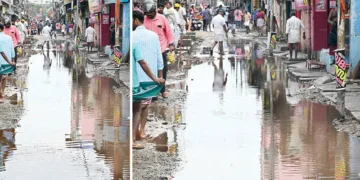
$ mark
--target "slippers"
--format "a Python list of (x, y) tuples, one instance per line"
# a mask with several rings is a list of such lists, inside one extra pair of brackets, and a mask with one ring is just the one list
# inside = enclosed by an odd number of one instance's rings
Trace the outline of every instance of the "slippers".
[(135, 149), (144, 149), (145, 147), (143, 145), (135, 143), (134, 142), (132, 148)]

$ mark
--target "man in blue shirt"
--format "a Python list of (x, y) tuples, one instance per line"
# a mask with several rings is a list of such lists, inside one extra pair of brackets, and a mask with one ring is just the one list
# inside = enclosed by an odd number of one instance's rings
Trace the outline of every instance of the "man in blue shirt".
[[(1, 88), (0, 95), (0, 103), (3, 103), (4, 101), (4, 92), (6, 84), (6, 80), (8, 73), (9, 72), (5, 70), (5, 67), (8, 68), (8, 65), (15, 66), (16, 66), (15, 59), (15, 53), (13, 45), (12, 38), (4, 33), (3, 31), (4, 29), (4, 25), (0, 23), (0, 55), (1, 53), (0, 60), (0, 84)], [(9, 59), (10, 57), (12, 60), (11, 62)]]
[(257, 27), (257, 22), (256, 24), (257, 20), (257, 16), (258, 10), (257, 11), (256, 7), (254, 7), (253, 16), (253, 21), (254, 25), (253, 23), (254, 27)]
[[(151, 31), (146, 29), (143, 25), (144, 19), (144, 15), (142, 12), (134, 10), (133, 13), (133, 30), (134, 28), (132, 43), (132, 52), (133, 56), (132, 65), (132, 70), (133, 94), (136, 94), (142, 91), (142, 87), (140, 85), (141, 82), (153, 82), (164, 85), (165, 81), (162, 77), (163, 62), (161, 48), (159, 39), (157, 34)], [(152, 96), (148, 98), (140, 101), (133, 101), (133, 149), (140, 149), (145, 148), (141, 145), (136, 143), (135, 141), (145, 137), (145, 126), (147, 118), (149, 105), (150, 105)], [(158, 92), (155, 92), (156, 95), (160, 93), (161, 88), (158, 88)]]

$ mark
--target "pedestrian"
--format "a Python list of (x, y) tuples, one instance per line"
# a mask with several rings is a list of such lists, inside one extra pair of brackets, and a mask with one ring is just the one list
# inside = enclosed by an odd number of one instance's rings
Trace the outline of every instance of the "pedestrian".
[(237, 7), (235, 11), (235, 20), (237, 28), (242, 28), (242, 19), (243, 13), (241, 9), (239, 8), (241, 7)]
[(25, 39), (26, 31), (25, 26), (21, 23), (19, 18), (17, 18), (15, 24), (16, 27), (20, 35), (20, 40), (19, 44), (23, 44), (23, 43)]
[(213, 26), (215, 35), (215, 40), (212, 46), (210, 53), (211, 57), (213, 54), (213, 50), (216, 45), (219, 44), (219, 50), (221, 55), (223, 55), (224, 54), (223, 49), (223, 42), (225, 39), (227, 30), (226, 29), (226, 25), (225, 20), (223, 16), (224, 14), (224, 10), (220, 9), (218, 12), (218, 15), (215, 16), (212, 21), (211, 25)]
[(141, 9), (141, 4), (139, 2), (135, 2), (133, 3), (134, 7), (134, 11), (135, 10), (142, 12)]
[(181, 33), (186, 34), (186, 30), (185, 28), (187, 23), (186, 14), (185, 10), (183, 9), (179, 3), (176, 3), (174, 7), (178, 14), (180, 21), (180, 32), (183, 32)]
[(164, 11), (165, 5), (161, 3), (159, 3), (157, 11), (158, 13), (164, 15)]
[(203, 10), (203, 31), (207, 31), (207, 28), (211, 22), (210, 21), (211, 17), (210, 10), (210, 6), (208, 6), (210, 5), (206, 6), (205, 10)]
[(63, 23), (62, 22), (61, 29), (62, 35), (65, 36), (66, 32), (66, 25)]
[(21, 37), (19, 32), (15, 26), (11, 25), (11, 22), (9, 18), (6, 18), (5, 23), (4, 33), (12, 38), (13, 45), (15, 53), (15, 64), (17, 61), (17, 48), (19, 44), (20, 41), (21, 43)]
[[(337, 12), (337, 8), (335, 8), (331, 10), (328, 16), (327, 22), (331, 25), (331, 29), (328, 38), (328, 40), (329, 54), (333, 57), (335, 53), (334, 52), (335, 49), (337, 49), (337, 35), (338, 37), (337, 30), (337, 20), (338, 16)], [(335, 64), (335, 57), (333, 61), (331, 64)]]
[(293, 51), (295, 48), (295, 59), (297, 59), (297, 55), (300, 41), (300, 33), (302, 28), (303, 30), (303, 39), (306, 39), (305, 28), (305, 27), (301, 20), (295, 16), (295, 12), (291, 12), (291, 18), (288, 19), (286, 25), (286, 33), (288, 37), (288, 41), (290, 53), (290, 59), (292, 59)]
[[(144, 19), (144, 25), (147, 29), (157, 33), (160, 41), (161, 48), (163, 59), (164, 68), (163, 69), (163, 77), (166, 81), (167, 73), (167, 68), (168, 60), (167, 55), (169, 51), (173, 51), (175, 47), (174, 42), (174, 36), (171, 28), (165, 16), (161, 15), (156, 12), (156, 4), (151, 0), (145, 0), (144, 2), (143, 11), (146, 15)], [(166, 92), (165, 87), (161, 90), (161, 93), (163, 98), (167, 98), (168, 97), (168, 93)]]
[(0, 55), (1, 53), (0, 60), (0, 103), (4, 103), (4, 99), (5, 95), (4, 95), (6, 84), (6, 80), (11, 71), (7, 71), (9, 65), (14, 66), (10, 68), (14, 69), (16, 65), (15, 60), (15, 53), (16, 53), (13, 45), (12, 38), (4, 33), (4, 25), (0, 23)]
[(236, 24), (235, 21), (235, 11), (232, 9), (231, 9), (229, 14), (228, 17), (228, 32), (230, 29), (234, 37), (235, 35)]
[[(177, 48), (178, 43), (180, 39), (180, 32), (182, 31), (181, 28), (179, 15), (177, 11), (172, 7), (172, 3), (170, 2), (166, 2), (165, 6), (166, 6), (164, 10), (164, 15), (168, 20), (168, 22), (173, 32), (174, 36), (174, 43)], [(176, 4), (174, 5), (178, 8), (180, 8), (180, 4)]]
[(51, 25), (49, 22), (47, 25), (46, 24), (42, 31), (43, 39), (44, 37), (44, 42), (42, 47), (44, 50), (44, 45), (46, 44), (48, 49), (50, 49), (51, 37), (52, 32)]
[(244, 25), (246, 29), (246, 33), (249, 34), (250, 30), (250, 28), (251, 14), (246, 10), (245, 9), (244, 16)]
[(115, 45), (115, 35), (116, 31), (115, 26), (115, 22), (112, 22), (109, 29), (110, 33), (110, 42), (111, 50)]
[(258, 33), (262, 36), (263, 34), (263, 27), (265, 22), (264, 17), (265, 19), (265, 14), (263, 10), (258, 10), (258, 12), (256, 16), (257, 22), (256, 21)]
[[(157, 84), (164, 84), (165, 80), (163, 78), (163, 67), (164, 67), (161, 48), (159, 38), (157, 34), (151, 31), (146, 29), (143, 24), (144, 22), (144, 14), (139, 11), (133, 11), (133, 28), (134, 30), (132, 34), (133, 51), (133, 55), (135, 62), (133, 67), (137, 68), (132, 72), (136, 71), (137, 77), (136, 81), (140, 83), (140, 88), (142, 88), (141, 84), (154, 82)], [(133, 136), (134, 140), (140, 140), (146, 137), (145, 132), (145, 127), (147, 120), (149, 107), (151, 103), (153, 97), (158, 95), (161, 90), (161, 86), (157, 91), (147, 95), (146, 98), (137, 103), (133, 111), (134, 116), (133, 131)], [(141, 145), (134, 143), (133, 148), (141, 148)]]
[(43, 27), (42, 23), (40, 21), (37, 25), (38, 29), (38, 35), (41, 35)]
[(252, 17), (253, 19), (253, 26), (256, 30), (257, 26), (257, 21), (256, 23), (257, 19), (257, 15), (258, 11), (256, 8), (256, 7), (255, 5)]
[(86, 42), (87, 40), (88, 51), (90, 51), (90, 46), (91, 48), (91, 52), (94, 45), (94, 39), (97, 39), (96, 32), (94, 28), (93, 28), (91, 24), (89, 24), (89, 25), (85, 32)]
[(226, 26), (229, 27), (228, 18), (229, 13), (225, 10), (224, 18), (225, 20)]
[[(181, 2), (181, 6), (178, 11), (180, 18), (180, 24), (182, 28), (182, 32), (185, 34), (186, 32), (186, 30), (188, 27), (187, 28), (188, 24), (187, 16), (186, 12), (185, 3), (183, 2)], [(180, 1), (178, 0), (176, 0), (176, 3), (180, 3)]]

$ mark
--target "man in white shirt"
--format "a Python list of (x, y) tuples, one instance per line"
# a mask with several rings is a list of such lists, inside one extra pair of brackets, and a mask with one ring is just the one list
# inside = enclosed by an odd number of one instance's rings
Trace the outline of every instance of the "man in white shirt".
[[(163, 11), (165, 16), (168, 20), (169, 24), (170, 25), (174, 35), (174, 42), (176, 47), (177, 47), (179, 39), (180, 39), (180, 33), (182, 30), (181, 28), (179, 15), (177, 11), (172, 7), (172, 3), (171, 2), (167, 2)], [(175, 7), (180, 7), (180, 5), (179, 4), (175, 4)]]
[(50, 23), (48, 24), (43, 28), (42, 33), (42, 34), (44, 38), (44, 41), (43, 48), (45, 44), (47, 44), (47, 48), (50, 49), (51, 35), (51, 30), (52, 32), (51, 28), (51, 24)]
[(87, 41), (88, 51), (90, 50), (90, 45), (91, 47), (91, 52), (94, 45), (94, 39), (98, 38), (96, 37), (96, 33), (95, 30), (91, 25), (90, 23), (89, 25), (85, 32), (85, 36)]
[(295, 12), (291, 12), (291, 18), (288, 19), (286, 25), (286, 33), (288, 36), (288, 41), (290, 53), (290, 59), (292, 59), (293, 51), (295, 48), (295, 59), (297, 59), (298, 48), (300, 41), (300, 32), (302, 28), (303, 30), (303, 39), (306, 39), (305, 31), (305, 27), (301, 20), (295, 16)]
[(210, 52), (211, 57), (213, 54), (213, 50), (215, 46), (219, 43), (219, 47), (220, 53), (221, 55), (225, 54), (223, 52), (223, 41), (225, 40), (226, 34), (226, 24), (225, 20), (223, 16), (225, 12), (224, 11), (223, 9), (219, 9), (218, 13), (212, 20), (211, 25), (214, 29), (215, 37), (215, 41), (213, 44), (212, 49)]
[(186, 26), (188, 23), (186, 16), (186, 9), (184, 8), (185, 4), (183, 1), (181, 4), (181, 6), (178, 11), (180, 19), (180, 23), (183, 34), (187, 33), (186, 32)]

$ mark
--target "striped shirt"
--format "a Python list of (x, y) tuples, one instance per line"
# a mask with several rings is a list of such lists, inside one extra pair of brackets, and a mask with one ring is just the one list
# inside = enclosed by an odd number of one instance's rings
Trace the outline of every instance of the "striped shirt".
[[(148, 30), (143, 26), (138, 26), (134, 32), (132, 34), (133, 40), (132, 38), (133, 45), (139, 47), (142, 53), (142, 57), (144, 57), (145, 62), (148, 64), (150, 68), (152, 73), (157, 76), (158, 74), (158, 70), (162, 70), (164, 66), (162, 57), (162, 53), (159, 38), (157, 34), (149, 30)], [(148, 76), (142, 69), (138, 63), (137, 64), (137, 70), (138, 78), (139, 82), (151, 82), (154, 81), (150, 78)]]

